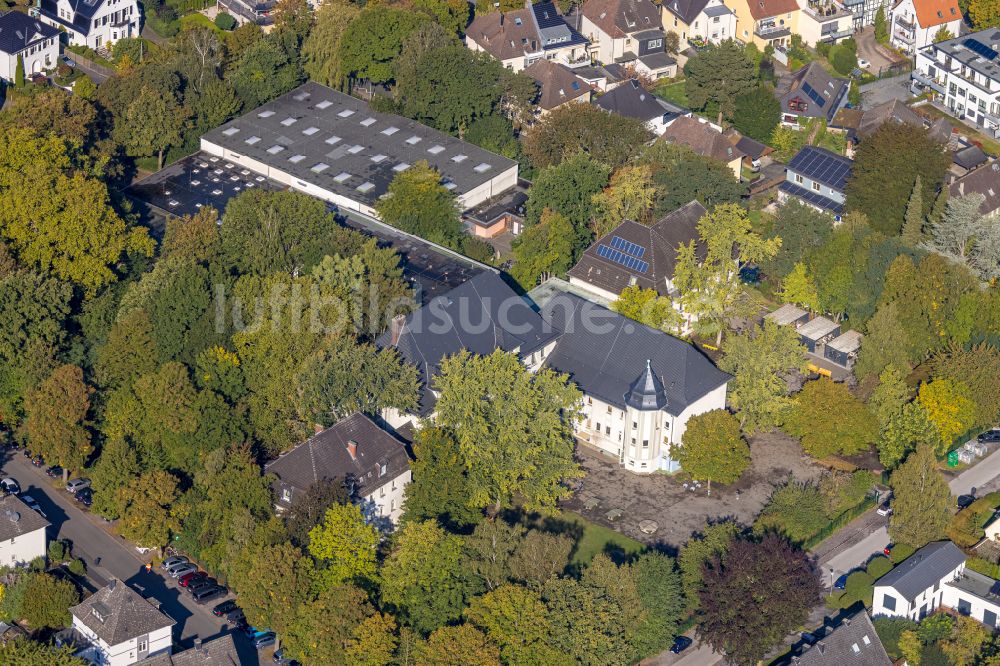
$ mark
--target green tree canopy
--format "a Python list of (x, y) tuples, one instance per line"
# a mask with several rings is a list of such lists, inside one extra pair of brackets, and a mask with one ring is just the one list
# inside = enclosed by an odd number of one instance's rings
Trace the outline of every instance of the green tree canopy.
[(394, 177), (388, 188), (387, 195), (375, 205), (381, 220), (402, 230), (441, 244), (454, 246), (463, 235), (459, 212), (454, 196), (442, 185), (440, 174), (425, 161), (421, 161)]
[(865, 451), (876, 440), (878, 424), (865, 404), (852, 395), (844, 383), (836, 383), (827, 378), (821, 378), (806, 383), (795, 399), (793, 408), (788, 412), (783, 427), (788, 433), (800, 438), (804, 450), (813, 457), (822, 459), (832, 455), (853, 455)]
[(412, 444), (415, 459), (411, 464), (414, 479), (407, 487), (404, 520), (424, 520), (435, 519), (445, 525), (460, 526), (475, 523), (482, 518), (482, 513), (473, 506), (470, 483), (461, 448), (455, 435), (448, 429), (426, 425), (416, 433)]
[(780, 120), (780, 105), (772, 90), (765, 87), (759, 86), (746, 93), (739, 96), (735, 101), (733, 117), (733, 123), (744, 135), (763, 143), (768, 142)]
[(906, 544), (918, 548), (944, 535), (950, 521), (952, 501), (949, 487), (938, 470), (933, 450), (929, 446), (919, 445), (890, 477), (890, 484), (893, 490), (893, 513), (890, 519), (889, 532), (894, 542)]
[(712, 481), (727, 484), (737, 481), (750, 464), (750, 452), (749, 447), (740, 430), (740, 423), (733, 415), (723, 409), (717, 409), (690, 417), (684, 432), (682, 444), (675, 454), (682, 469), (695, 479), (708, 481), (710, 489)]
[(526, 291), (533, 288), (543, 273), (563, 274), (572, 267), (576, 250), (573, 242), (576, 234), (572, 224), (564, 215), (547, 209), (542, 212), (539, 222), (528, 227), (513, 241), (514, 264), (510, 272)]
[(350, 22), (340, 38), (339, 56), (342, 72), (353, 79), (368, 79), (376, 84), (393, 80), (393, 63), (402, 51), (403, 43), (407, 36), (428, 19), (425, 15), (398, 7), (375, 4), (363, 8), (359, 15)]
[(685, 66), (685, 87), (688, 99), (692, 107), (698, 110), (705, 110), (710, 104), (718, 109), (718, 119), (721, 124), (723, 117), (732, 118), (735, 111), (738, 99), (752, 93), (757, 86), (757, 78), (753, 62), (746, 56), (743, 45), (734, 40), (727, 40), (719, 44), (714, 45), (689, 60)]
[(25, 430), (32, 450), (44, 456), (47, 461), (64, 466), (63, 476), (65, 480), (70, 470), (81, 469), (93, 450), (90, 433), (85, 424), (90, 407), (90, 389), (84, 382), (82, 369), (72, 365), (63, 365), (58, 368), (34, 390), (25, 397)]
[(522, 140), (525, 154), (534, 166), (541, 168), (553, 166), (580, 153), (585, 153), (593, 160), (616, 168), (625, 164), (653, 137), (642, 121), (607, 112), (591, 104), (568, 104), (555, 109), (534, 125), (523, 135)]
[(344, 583), (368, 581), (374, 579), (376, 572), (376, 549), (379, 539), (378, 531), (371, 525), (366, 523), (359, 506), (351, 504), (333, 504), (327, 511), (321, 523), (316, 525), (309, 533), (308, 550), (321, 567), (315, 572), (321, 586), (325, 588)]

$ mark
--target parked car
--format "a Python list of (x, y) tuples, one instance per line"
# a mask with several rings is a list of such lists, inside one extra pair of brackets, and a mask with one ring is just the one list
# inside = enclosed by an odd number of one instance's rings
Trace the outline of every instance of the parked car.
[(1000, 429), (994, 429), (981, 434), (977, 437), (977, 441), (981, 443), (1000, 442)]
[(90, 488), (91, 484), (90, 479), (84, 478), (77, 478), (68, 482), (66, 486), (66, 490), (74, 494), (86, 488)]
[(21, 500), (31, 509), (36, 512), (44, 518), (46, 515), (42, 510), (40, 506), (34, 498), (29, 495), (21, 496)]
[(276, 634), (272, 632), (267, 632), (262, 635), (254, 639), (253, 640), (253, 644), (256, 649), (260, 650), (275, 643), (276, 639)]
[(205, 571), (196, 571), (184, 575), (178, 578), (178, 582), (181, 587), (192, 587), (197, 581), (206, 579), (208, 575)]
[(197, 572), (198, 567), (192, 563), (188, 562), (176, 564), (166, 570), (166, 573), (173, 578), (178, 578), (189, 573)]
[(227, 600), (213, 607), (212, 611), (215, 616), (222, 617), (239, 608), (234, 600)]
[(187, 586), (189, 592), (193, 594), (202, 589), (207, 587), (216, 586), (218, 582), (213, 578), (209, 578), (200, 578), (193, 581)]
[(32, 457), (31, 461), (32, 465), (36, 467), (40, 467), (44, 466), (44, 458), (40, 455)]
[(8, 494), (19, 495), (21, 491), (19, 484), (13, 477), (6, 477), (0, 480), (0, 486), (4, 494)]
[(957, 499), (957, 506), (959, 510), (964, 509), (974, 503), (976, 499), (974, 495), (969, 494), (960, 495)]
[(45, 468), (45, 473), (47, 477), (53, 478), (57, 478), (63, 475), (63, 467), (56, 465)]
[(216, 585), (202, 588), (192, 594), (194, 601), (200, 605), (219, 598), (228, 594), (228, 588), (222, 586)]
[(160, 568), (165, 570), (171, 567), (182, 563), (186, 563), (190, 562), (189, 558), (185, 556), (181, 555), (175, 555), (166, 558), (160, 563)]
[(76, 67), (76, 62), (70, 58), (66, 55), (61, 55), (60, 60), (69, 67)]
[(82, 504), (87, 507), (91, 506), (93, 502), (93, 494), (91, 488), (85, 488), (74, 494), (74, 499)]
[(849, 574), (845, 573), (838, 578), (837, 579), (834, 584), (834, 589), (838, 590), (842, 590), (846, 589), (846, 584)]
[(248, 639), (253, 639), (257, 635), (262, 634), (267, 632), (267, 630), (260, 630), (253, 626), (246, 623), (244, 627), (242, 624), (240, 628)]
[(858, 67), (863, 70), (869, 69), (871, 67), (871, 63), (867, 60), (863, 58), (859, 58), (857, 61)]
[(889, 502), (885, 502), (878, 507), (877, 511), (877, 515), (886, 517), (892, 515), (892, 509)]
[(245, 622), (245, 615), (242, 609), (237, 608), (226, 615), (227, 622), (231, 624), (238, 625), (242, 622)]
[(687, 649), (693, 642), (691, 638), (682, 635), (676, 637), (670, 650), (671, 653), (678, 654)]

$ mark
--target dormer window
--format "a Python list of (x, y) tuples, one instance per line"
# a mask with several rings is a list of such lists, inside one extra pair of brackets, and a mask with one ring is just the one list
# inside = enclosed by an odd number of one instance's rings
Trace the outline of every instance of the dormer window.
[(515, 17), (515, 25), (520, 26), (522, 25), (522, 19), (519, 17)]

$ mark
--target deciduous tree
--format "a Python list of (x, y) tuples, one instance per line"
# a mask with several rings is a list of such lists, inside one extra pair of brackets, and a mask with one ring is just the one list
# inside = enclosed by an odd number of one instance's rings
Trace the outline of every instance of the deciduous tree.
[(656, 189), (652, 181), (651, 169), (647, 166), (627, 166), (619, 169), (612, 175), (609, 185), (600, 193), (594, 195), (595, 216), (593, 227), (596, 236), (604, 236), (625, 220), (630, 220), (646, 224), (655, 200)]
[(30, 445), (35, 452), (40, 453), (48, 460), (64, 467), (63, 476), (65, 481), (70, 470), (82, 468), (93, 449), (90, 434), (85, 423), (90, 406), (90, 395), (92, 391), (84, 382), (82, 369), (73, 365), (63, 365), (58, 368), (34, 390), (28, 393), (25, 399), (25, 429)]
[(974, 423), (976, 406), (972, 399), (967, 386), (960, 382), (949, 379), (936, 379), (938, 380), (923, 383), (919, 388), (917, 401), (926, 412), (929, 420), (935, 425), (941, 440), (936, 448), (939, 453), (945, 453), (951, 446), (956, 437), (967, 432)]
[(916, 247), (923, 239), (924, 210), (923, 203), (921, 178), (918, 173), (910, 197), (907, 203), (902, 231), (902, 240), (911, 246)]
[[(300, 617), (298, 608), (309, 599), (313, 570), (313, 561), (289, 543), (255, 544), (242, 552), (232, 565), (231, 584), (239, 592), (240, 606), (244, 611), (248, 621), (255, 626), (268, 627), (280, 633), (290, 630), (301, 619), (308, 623), (309, 617)], [(301, 638), (308, 642), (310, 630), (315, 627), (307, 627)], [(342, 589), (334, 588), (330, 595), (336, 595)], [(260, 575), (265, 570), (269, 573), (265, 578)]]
[(655, 289), (644, 289), (638, 285), (631, 285), (622, 290), (617, 299), (611, 303), (611, 309), (618, 313), (651, 327), (671, 332), (676, 332), (681, 323), (681, 315), (674, 307), (670, 299), (659, 295)]
[(460, 666), (471, 663), (479, 664), (483, 666), (501, 666), (499, 648), (482, 632), (470, 624), (461, 625), (441, 627), (433, 632), (426, 641), (419, 642), (414, 652), (415, 663), (426, 664), (437, 664), (443, 666)]
[(325, 2), (315, 11), (315, 22), (303, 45), (302, 53), (304, 70), (311, 79), (325, 85), (341, 89), (345, 83), (346, 73), (343, 68), (340, 53), (341, 41), (349, 25), (360, 13), (358, 6), (348, 2)]
[(339, 53), (343, 72), (354, 80), (367, 79), (374, 83), (383, 83), (393, 80), (393, 62), (401, 53), (404, 40), (422, 23), (429, 20), (425, 15), (399, 7), (384, 5), (371, 5), (364, 8), (357, 17), (351, 20), (340, 39)]
[(395, 620), (389, 615), (381, 613), (376, 613), (366, 618), (353, 629), (351, 638), (346, 641), (344, 653), (353, 666), (388, 666), (393, 663), (398, 640), (395, 634), (397, 627)]
[(421, 161), (394, 177), (388, 188), (387, 195), (376, 204), (376, 210), (383, 221), (402, 230), (432, 241), (453, 246), (458, 242), (463, 233), (457, 205), (454, 197), (441, 183), (441, 176), (425, 161)]
[(783, 280), (780, 295), (785, 302), (798, 305), (814, 311), (819, 309), (819, 296), (814, 282), (803, 263), (799, 261)]
[(322, 522), (314, 527), (309, 534), (308, 551), (320, 564), (315, 574), (318, 584), (323, 588), (345, 583), (370, 581), (374, 579), (376, 572), (376, 550), (379, 540), (378, 531), (371, 524), (366, 524), (360, 508), (353, 503), (345, 504), (334, 504), (327, 510)]
[(678, 554), (678, 563), (681, 574), (681, 583), (688, 610), (695, 610), (699, 604), (700, 592), (704, 579), (705, 565), (725, 552), (740, 532), (740, 528), (732, 520), (705, 525), (701, 532), (694, 534), (685, 544)]
[(892, 475), (890, 481), (894, 496), (893, 513), (890, 519), (889, 532), (893, 541), (918, 548), (944, 535), (951, 517), (951, 494), (947, 484), (937, 469), (933, 449), (926, 445), (920, 445), (906, 459)]
[(353, 585), (335, 585), (323, 590), (314, 598), (301, 603), (294, 618), (284, 636), (286, 651), (306, 663), (315, 663), (333, 666), (355, 666), (346, 653), (344, 648), (354, 636), (354, 632), (363, 621), (375, 613), (366, 593)]
[(610, 169), (581, 153), (568, 158), (560, 164), (543, 169), (535, 179), (526, 203), (526, 221), (529, 227), (541, 221), (542, 214), (547, 210), (565, 216), (574, 227), (572, 242), (575, 256), (589, 245), (591, 237), (589, 223), (594, 213), (593, 196), (601, 191), (608, 182)]
[(692, 107), (702, 111), (710, 104), (718, 106), (718, 122), (721, 123), (723, 118), (732, 118), (739, 98), (752, 93), (758, 84), (754, 64), (745, 54), (743, 46), (735, 40), (727, 40), (700, 53), (695, 58), (691, 58), (685, 66), (685, 82), (687, 97)]
[(712, 481), (727, 484), (737, 481), (750, 464), (750, 452), (749, 447), (740, 430), (740, 423), (733, 415), (721, 408), (690, 417), (684, 434), (682, 444), (675, 454), (682, 469), (695, 479), (708, 481), (710, 493)]
[(122, 536), (138, 545), (150, 548), (159, 548), (169, 543), (171, 534), (179, 530), (180, 525), (172, 510), (172, 505), (178, 495), (178, 479), (168, 472), (161, 470), (153, 470), (130, 480), (116, 491), (116, 500), (121, 518), (119, 524), (119, 531)]
[(743, 134), (764, 144), (769, 141), (780, 120), (780, 105), (772, 90), (762, 86), (758, 86), (748, 93), (738, 96), (734, 106), (733, 123)]
[(534, 166), (541, 168), (553, 166), (579, 153), (589, 155), (591, 159), (614, 168), (625, 165), (653, 136), (641, 121), (606, 112), (598, 107), (588, 104), (568, 104), (555, 109), (534, 125), (523, 135), (522, 140), (525, 154)]
[(574, 256), (577, 249), (574, 243), (576, 233), (571, 222), (564, 215), (546, 209), (537, 223), (527, 227), (513, 242), (514, 264), (510, 272), (522, 287), (527, 290), (535, 286), (540, 276), (546, 273), (561, 275), (573, 265)]
[(506, 584), (472, 600), (465, 612), (466, 619), (485, 633), (499, 648), (504, 663), (515, 664), (546, 664), (546, 657), (557, 658), (548, 642), (550, 630), (547, 611), (538, 591), (511, 584)]
[(844, 383), (836, 383), (824, 377), (807, 383), (795, 399), (793, 408), (789, 411), (783, 427), (788, 433), (800, 438), (804, 450), (813, 457), (822, 459), (832, 455), (853, 455), (865, 451), (876, 440), (878, 424), (865, 404), (852, 395)]
[(880, 461), (887, 469), (895, 468), (911, 451), (921, 444), (927, 445), (935, 448), (940, 446), (941, 438), (936, 426), (930, 419), (926, 410), (919, 402), (910, 402), (903, 406), (900, 411), (890, 416), (880, 432), (877, 444)]

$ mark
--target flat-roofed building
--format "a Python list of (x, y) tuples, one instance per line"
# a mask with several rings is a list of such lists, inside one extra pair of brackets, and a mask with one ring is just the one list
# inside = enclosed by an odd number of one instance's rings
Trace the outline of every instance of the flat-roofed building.
[(778, 326), (792, 325), (797, 329), (807, 322), (809, 315), (807, 311), (792, 304), (785, 304), (776, 310), (764, 316), (764, 319), (774, 321)]
[(809, 352), (815, 353), (819, 353), (819, 347), (840, 334), (840, 325), (823, 316), (819, 316), (800, 326), (798, 330), (801, 342), (806, 346)]
[(518, 163), (401, 116), (373, 112), (365, 102), (312, 81), (205, 134), (201, 139), (201, 149), (258, 173), (291, 188), (320, 198), (341, 208), (377, 218), (375, 204), (385, 194), (394, 177), (423, 160), (440, 173), (444, 186), (451, 191), (464, 211), (517, 186)]

